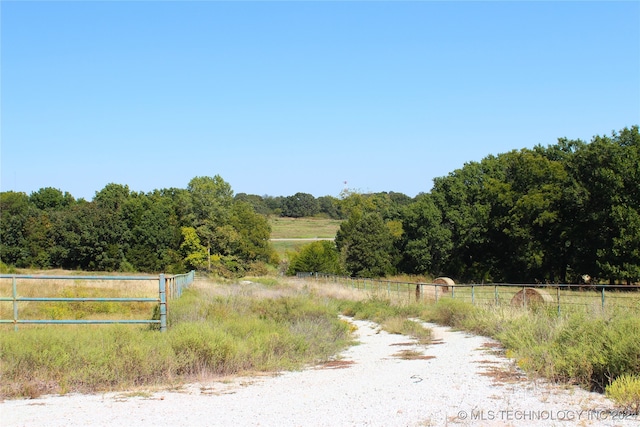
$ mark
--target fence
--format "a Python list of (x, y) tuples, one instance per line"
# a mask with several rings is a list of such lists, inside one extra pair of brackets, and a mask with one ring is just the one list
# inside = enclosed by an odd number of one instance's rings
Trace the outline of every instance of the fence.
[(582, 309), (592, 312), (607, 313), (615, 311), (630, 311), (640, 314), (640, 285), (627, 286), (559, 284), (456, 284), (452, 286), (445, 284), (391, 281), (378, 279), (357, 278), (321, 273), (298, 273), (298, 277), (304, 277), (336, 283), (359, 290), (367, 291), (413, 302), (437, 302), (441, 299), (448, 298), (469, 302), (474, 305), (497, 306), (509, 305), (522, 307), (544, 305), (556, 308), (558, 315), (563, 311)]
[[(189, 286), (195, 280), (195, 273), (192, 271), (186, 274), (167, 276), (163, 274), (156, 276), (95, 276), (31, 275), (0, 275), (0, 279), (11, 279), (11, 297), (0, 296), (0, 302), (12, 302), (13, 317), (9, 319), (0, 319), (0, 324), (14, 323), (14, 330), (18, 330), (18, 324), (111, 324), (115, 323), (128, 324), (157, 324), (163, 333), (167, 328), (167, 313), (168, 299), (174, 299), (179, 298), (185, 288)], [(157, 319), (43, 319), (19, 319), (19, 304), (23, 302), (45, 302), (84, 303), (88, 302), (107, 303), (120, 303), (145, 302), (158, 304), (159, 315)], [(18, 288), (19, 283), (36, 280), (41, 281), (121, 281), (158, 281), (158, 297), (153, 297), (29, 297), (19, 296)]]

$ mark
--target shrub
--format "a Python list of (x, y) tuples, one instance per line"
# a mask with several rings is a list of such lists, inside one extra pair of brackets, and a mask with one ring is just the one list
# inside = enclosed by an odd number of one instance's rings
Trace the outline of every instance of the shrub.
[(623, 410), (631, 414), (640, 414), (640, 375), (624, 374), (614, 380), (610, 385), (606, 387), (606, 395), (610, 398)]

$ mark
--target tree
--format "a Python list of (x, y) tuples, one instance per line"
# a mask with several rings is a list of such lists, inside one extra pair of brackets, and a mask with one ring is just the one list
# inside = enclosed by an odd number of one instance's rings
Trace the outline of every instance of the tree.
[(345, 268), (350, 275), (358, 277), (382, 277), (395, 273), (394, 257), (396, 252), (393, 244), (394, 240), (390, 230), (386, 225), (379, 213), (375, 212), (361, 213), (355, 210), (348, 220), (342, 224), (336, 235), (336, 244), (341, 254)]
[(0, 260), (5, 263), (20, 266), (28, 266), (26, 243), (25, 226), (30, 214), (30, 209), (29, 198), (25, 193), (9, 191), (0, 193)]
[(334, 243), (330, 241), (323, 240), (313, 242), (303, 246), (299, 251), (291, 256), (290, 262), (287, 274), (294, 275), (299, 272), (320, 272), (338, 274), (342, 273), (340, 262), (339, 254)]
[(403, 216), (404, 246), (402, 253), (404, 252), (403, 271), (414, 274), (429, 274), (441, 275), (445, 273), (444, 269), (453, 247), (451, 239), (451, 230), (442, 225), (442, 214), (429, 194), (422, 194), (417, 196), (415, 202), (406, 208)]
[(277, 262), (277, 256), (270, 242), (271, 227), (265, 217), (256, 213), (248, 203), (241, 202), (237, 202), (232, 205), (230, 225), (237, 233), (238, 239), (235, 245), (235, 249), (232, 254), (247, 262), (257, 261), (268, 262)]
[(180, 248), (182, 254), (186, 265), (189, 269), (205, 269), (208, 261), (208, 255), (207, 248), (201, 244), (195, 229), (192, 227), (182, 227), (181, 230), (183, 238)]
[(493, 167), (492, 163), (496, 159), (490, 156), (480, 163), (476, 162), (466, 163), (463, 168), (450, 172), (447, 176), (434, 179), (434, 185), (430, 194), (435, 204), (442, 215), (442, 226), (449, 230), (451, 236), (452, 246), (447, 262), (443, 268), (450, 276), (465, 280), (489, 281), (495, 273), (491, 244), (489, 234), (489, 220), (492, 208), (492, 202), (487, 196), (485, 187)]
[(334, 219), (342, 219), (340, 214), (339, 207), (339, 199), (331, 196), (324, 196), (316, 198), (318, 202), (319, 208), (319, 213), (324, 214), (328, 217)]
[(29, 198), (29, 202), (33, 204), (37, 208), (41, 210), (52, 210), (59, 209), (70, 206), (76, 200), (67, 192), (63, 193), (61, 190), (50, 187), (42, 188), (36, 192), (32, 193)]
[(318, 202), (313, 195), (306, 193), (300, 193), (285, 198), (282, 209), (282, 216), (294, 218), (307, 217), (313, 216), (317, 214), (319, 210), (319, 206)]
[(572, 178), (576, 183), (578, 199), (566, 201), (575, 216), (572, 224), (571, 241), (575, 244), (574, 259), (574, 268), (581, 273), (587, 273), (594, 277), (606, 277), (611, 284), (621, 279), (630, 282), (638, 279), (638, 266), (640, 262), (637, 249), (640, 238), (637, 222), (640, 209), (640, 135), (637, 125), (630, 129), (626, 128), (619, 133), (614, 133), (610, 136), (597, 136), (588, 144), (578, 150), (570, 160), (567, 167)]

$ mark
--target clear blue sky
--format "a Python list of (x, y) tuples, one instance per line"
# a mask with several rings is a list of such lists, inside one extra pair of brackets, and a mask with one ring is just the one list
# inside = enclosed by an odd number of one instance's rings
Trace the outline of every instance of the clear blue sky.
[(51, 186), (89, 200), (108, 183), (127, 184), (133, 192), (186, 186), (192, 177), (220, 175), (238, 193), (286, 196), (301, 192), (337, 196), (344, 186), (364, 192), (395, 191), (411, 196), (431, 190), (432, 179), (492, 154), (556, 143), (558, 137), (588, 140), (640, 123), (640, 2), (200, 2), (90, 2), (15, 2), (1, 1), (1, 191), (33, 192)]

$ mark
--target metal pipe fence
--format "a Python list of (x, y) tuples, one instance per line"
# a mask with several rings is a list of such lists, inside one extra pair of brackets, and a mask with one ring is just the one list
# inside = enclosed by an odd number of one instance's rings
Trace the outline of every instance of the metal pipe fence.
[(640, 314), (640, 285), (587, 285), (565, 284), (512, 284), (502, 283), (480, 284), (457, 284), (453, 285), (415, 282), (403, 282), (380, 279), (359, 278), (322, 273), (298, 273), (296, 277), (307, 278), (334, 283), (357, 290), (368, 291), (374, 294), (411, 302), (434, 303), (447, 298), (468, 302), (474, 305), (493, 306), (540, 307), (541, 305), (554, 308), (559, 315), (564, 311), (586, 310), (592, 313), (632, 312)]
[[(19, 324), (156, 324), (163, 333), (167, 328), (167, 312), (168, 300), (179, 298), (184, 290), (195, 281), (195, 271), (191, 272), (184, 274), (166, 276), (162, 274), (155, 276), (137, 276), (57, 275), (18, 275), (0, 274), (0, 280), (10, 280), (11, 286), (11, 296), (0, 296), (0, 303), (7, 302), (12, 304), (12, 318), (0, 318), (0, 324), (12, 324), (17, 332)], [(65, 303), (87, 303), (91, 302), (100, 303), (156, 303), (158, 308), (159, 318), (145, 319), (62, 319), (50, 318), (44, 319), (20, 318), (19, 303), (40, 303), (60, 302)], [(21, 296), (19, 292), (19, 285), (27, 282), (38, 281), (45, 287), (54, 281), (65, 283), (73, 280), (73, 283), (84, 282), (106, 281), (131, 282), (150, 281), (157, 282), (157, 296), (151, 297), (77, 297), (55, 296)]]

